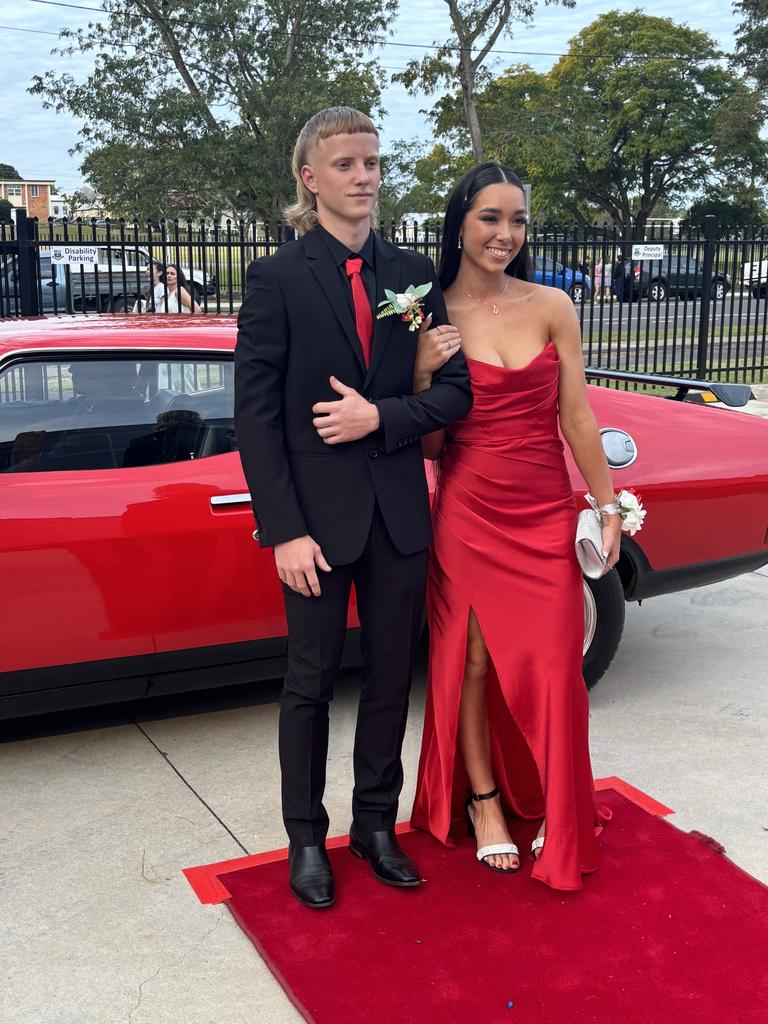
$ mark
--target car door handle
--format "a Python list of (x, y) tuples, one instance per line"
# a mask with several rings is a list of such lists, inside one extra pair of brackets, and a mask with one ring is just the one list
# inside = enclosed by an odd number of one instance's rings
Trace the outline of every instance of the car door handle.
[(210, 503), (211, 507), (224, 506), (236, 504), (250, 503), (252, 499), (249, 492), (236, 493), (215, 495), (210, 497)]

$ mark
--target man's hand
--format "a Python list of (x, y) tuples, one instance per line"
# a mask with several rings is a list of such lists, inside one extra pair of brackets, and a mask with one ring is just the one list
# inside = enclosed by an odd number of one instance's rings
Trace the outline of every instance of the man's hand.
[(320, 596), (321, 591), (316, 570), (316, 566), (326, 572), (332, 571), (331, 566), (327, 563), (319, 546), (308, 534), (274, 546), (274, 555), (278, 574), (282, 582), (288, 586), (295, 592), (307, 596)]
[(380, 424), (379, 414), (375, 405), (369, 402), (353, 389), (338, 381), (335, 377), (331, 377), (330, 382), (332, 389), (342, 396), (340, 400), (315, 404), (311, 411), (316, 415), (312, 422), (318, 433), (326, 444), (334, 444), (358, 440), (378, 429)]

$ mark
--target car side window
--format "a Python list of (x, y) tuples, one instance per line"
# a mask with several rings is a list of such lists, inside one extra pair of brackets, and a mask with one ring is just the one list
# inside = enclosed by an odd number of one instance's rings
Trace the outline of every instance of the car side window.
[(233, 362), (218, 355), (212, 358), (191, 354), (177, 359), (136, 357), (68, 358), (17, 361), (0, 372), (0, 473), (117, 469), (198, 459), (235, 451)]

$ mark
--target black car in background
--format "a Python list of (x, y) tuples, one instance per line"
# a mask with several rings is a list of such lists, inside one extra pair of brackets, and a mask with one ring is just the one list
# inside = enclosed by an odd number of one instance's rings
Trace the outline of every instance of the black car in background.
[(705, 283), (702, 264), (691, 257), (678, 253), (671, 253), (656, 260), (626, 260), (618, 264), (613, 281), (613, 293), (623, 301), (647, 297), (656, 302), (664, 301), (668, 295), (683, 297), (698, 297), (704, 294), (706, 286), (712, 299), (722, 299), (730, 291), (732, 284), (731, 278), (725, 273), (713, 272), (709, 280)]

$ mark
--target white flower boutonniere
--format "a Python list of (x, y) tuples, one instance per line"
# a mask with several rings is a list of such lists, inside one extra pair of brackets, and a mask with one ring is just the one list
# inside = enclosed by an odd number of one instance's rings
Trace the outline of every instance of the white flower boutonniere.
[(397, 293), (385, 288), (386, 299), (379, 303), (379, 311), (376, 315), (377, 320), (395, 314), (401, 315), (401, 319), (409, 324), (409, 332), (418, 330), (425, 318), (422, 299), (430, 292), (432, 285), (431, 281), (419, 286), (409, 285), (403, 293)]

